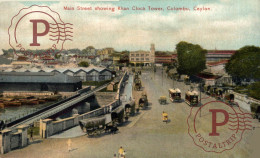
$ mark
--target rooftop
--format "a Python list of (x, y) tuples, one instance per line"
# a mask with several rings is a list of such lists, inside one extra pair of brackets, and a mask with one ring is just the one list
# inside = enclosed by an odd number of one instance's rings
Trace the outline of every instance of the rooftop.
[(229, 60), (222, 60), (220, 61), (207, 63), (208, 66), (215, 66), (228, 63)]
[(51, 72), (50, 73), (46, 72), (0, 72), (0, 83), (76, 83), (82, 81), (78, 78), (66, 75), (61, 73), (57, 73)]
[(236, 53), (236, 50), (208, 50), (208, 53), (206, 54), (232, 54)]

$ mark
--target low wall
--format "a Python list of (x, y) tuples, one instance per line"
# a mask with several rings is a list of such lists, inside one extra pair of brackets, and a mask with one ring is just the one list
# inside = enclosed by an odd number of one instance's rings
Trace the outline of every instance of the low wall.
[(16, 128), (17, 132), (13, 133), (12, 132), (12, 131), (8, 129), (3, 129), (5, 130), (1, 131), (0, 138), (0, 150), (1, 154), (3, 154), (7, 153), (12, 150), (15, 149), (24, 147), (28, 145), (28, 136), (27, 132), (28, 126), (26, 125), (22, 125)]
[(76, 126), (79, 125), (79, 121), (85, 119), (93, 117), (95, 117), (107, 114), (109, 111), (110, 106), (111, 104), (113, 109), (114, 109), (119, 106), (119, 100), (117, 100), (103, 107), (86, 113), (81, 115), (77, 114), (73, 115), (73, 117), (71, 117), (57, 121), (54, 121), (51, 119), (40, 120), (40, 134), (42, 138), (47, 138), (53, 135), (61, 132)]
[(95, 117), (107, 114), (109, 111), (111, 105), (113, 110), (114, 109), (121, 105), (121, 101), (119, 99), (119, 95), (124, 87), (124, 82), (126, 78), (126, 73), (124, 73), (124, 75), (120, 81), (118, 85), (117, 97), (116, 98), (113, 102), (109, 104), (97, 109), (86, 113), (81, 115), (77, 114), (76, 114), (72, 117), (71, 117), (57, 121), (54, 121), (51, 119), (40, 120), (40, 134), (42, 137), (43, 138), (47, 138), (53, 135), (61, 132), (76, 126), (78, 125), (80, 120), (86, 119), (88, 118)]
[(250, 104), (253, 103), (260, 104), (260, 101), (253, 98), (247, 96), (247, 95), (234, 92), (235, 91), (230, 90), (229, 92), (234, 94), (235, 98), (235, 100), (233, 101), (237, 102), (240, 107), (250, 112), (251, 112), (251, 109)]

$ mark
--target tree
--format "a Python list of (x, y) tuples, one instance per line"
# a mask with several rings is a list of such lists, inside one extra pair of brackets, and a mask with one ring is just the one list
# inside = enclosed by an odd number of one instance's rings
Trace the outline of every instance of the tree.
[(177, 53), (178, 57), (178, 62), (177, 71), (179, 74), (194, 75), (200, 72), (206, 68), (206, 56), (205, 58), (206, 53), (208, 52), (199, 45), (195, 45), (187, 42), (181, 41), (176, 46)]
[(242, 80), (247, 79), (254, 79), (259, 80), (260, 78), (260, 47), (252, 46), (246, 46), (241, 48), (234, 54), (226, 65), (225, 68), (226, 72), (232, 76), (235, 80), (235, 82), (239, 84)]
[(80, 67), (88, 67), (89, 65), (89, 63), (85, 61), (83, 61), (78, 64)]
[(255, 98), (256, 99), (260, 99), (260, 82), (256, 82), (252, 84), (251, 84), (248, 89), (249, 89), (249, 96)]
[(55, 54), (55, 59), (60, 59), (61, 55), (62, 54)]

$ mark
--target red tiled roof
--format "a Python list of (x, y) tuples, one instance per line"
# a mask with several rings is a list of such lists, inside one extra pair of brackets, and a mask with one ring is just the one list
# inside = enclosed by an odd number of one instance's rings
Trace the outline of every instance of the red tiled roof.
[(236, 53), (236, 50), (208, 50), (208, 53), (206, 54), (232, 54)]
[(217, 65), (224, 64), (228, 63), (229, 60), (221, 60), (223, 61), (211, 62), (206, 64), (209, 66), (216, 66)]
[(46, 60), (53, 60), (55, 59), (50, 56), (44, 56), (39, 59)]
[(88, 56), (88, 59), (94, 59), (96, 57), (94, 56)]
[(20, 56), (16, 59), (19, 61), (25, 61), (29, 58), (24, 56)]

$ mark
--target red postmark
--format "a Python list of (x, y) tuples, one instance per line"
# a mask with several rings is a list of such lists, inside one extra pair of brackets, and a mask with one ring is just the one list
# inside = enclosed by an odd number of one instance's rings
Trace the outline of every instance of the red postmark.
[(47, 6), (32, 5), (31, 7), (21, 9), (16, 15), (12, 18), (10, 27), (8, 29), (9, 38), (9, 42), (10, 46), (14, 49), (14, 53), (19, 56), (26, 56), (32, 59), (37, 57), (48, 56), (53, 56), (61, 52), (63, 48), (64, 42), (68, 40), (72, 40), (72, 26), (74, 26), (70, 23), (64, 23), (61, 19), (60, 15), (56, 12), (52, 10)]
[(188, 132), (195, 144), (197, 146), (203, 149), (204, 151), (209, 152), (221, 153), (227, 150), (233, 149), (235, 145), (241, 141), (243, 135), (246, 130), (252, 130), (251, 121), (252, 117), (250, 113), (246, 113), (241, 110), (239, 106), (231, 106), (221, 101), (212, 101), (205, 104), (200, 107), (192, 107), (189, 116), (187, 120), (188, 126)]

